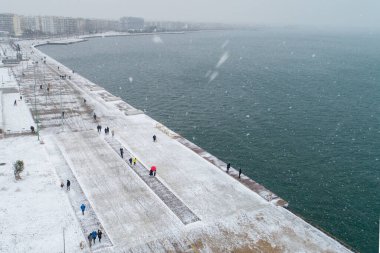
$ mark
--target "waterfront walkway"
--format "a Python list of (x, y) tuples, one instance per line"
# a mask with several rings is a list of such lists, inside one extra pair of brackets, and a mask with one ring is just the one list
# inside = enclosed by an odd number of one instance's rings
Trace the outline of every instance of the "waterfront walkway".
[[(108, 238), (99, 252), (165, 252), (169, 251), (194, 252), (349, 252), (345, 247), (285, 209), (279, 198), (262, 187), (249, 187), (250, 183), (254, 182), (244, 176), (241, 181), (235, 179), (236, 171), (227, 174), (223, 169), (223, 163), (185, 139), (174, 133), (137, 109), (51, 59), (47, 56), (47, 65), (39, 63), (35, 70), (31, 63), (21, 65), (13, 69), (20, 83), (20, 89), (35, 118), (41, 126), (41, 139), (48, 143), (47, 148), (51, 157), (59, 156), (60, 164), (56, 169), (59, 178), (71, 177), (78, 183), (77, 191), (81, 192), (93, 215), (96, 219), (95, 224), (103, 229)], [(37, 60), (45, 56), (29, 46), (31, 42), (23, 42), (21, 47)], [(115, 131), (115, 137), (96, 132), (97, 124)], [(79, 219), (84, 241), (87, 232), (95, 225), (91, 223), (82, 223)], [(124, 160), (131, 156), (138, 158), (138, 166), (132, 167)], [(158, 168), (156, 177), (149, 177), (147, 169), (154, 165)], [(124, 148), (126, 156), (123, 161), (118, 152), (120, 146)], [(34, 92), (34, 72), (38, 78), (38, 89)], [(72, 208), (75, 209), (76, 199), (70, 198)], [(71, 77), (64, 80), (57, 78), (60, 74)], [(152, 137), (154, 133), (157, 137), (158, 142), (153, 142)], [(96, 121), (93, 117), (94, 112), (97, 116)], [(50, 83), (49, 93), (46, 89)], [(62, 111), (66, 112), (62, 118)]]

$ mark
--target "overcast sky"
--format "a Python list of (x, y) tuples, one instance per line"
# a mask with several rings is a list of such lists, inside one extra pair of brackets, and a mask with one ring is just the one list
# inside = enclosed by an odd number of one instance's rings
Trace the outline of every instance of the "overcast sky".
[(8, 12), (26, 15), (53, 15), (75, 17), (98, 18), (117, 19), (123, 16), (139, 16), (149, 20), (155, 20), (213, 22), (278, 25), (309, 25), (342, 27), (373, 27), (380, 28), (380, 0), (185, 0), (69, 0), (0, 0), (0, 12)]

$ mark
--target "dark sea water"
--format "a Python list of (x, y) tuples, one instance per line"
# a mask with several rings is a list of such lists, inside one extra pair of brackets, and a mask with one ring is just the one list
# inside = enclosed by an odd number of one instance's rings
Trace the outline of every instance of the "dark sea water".
[(259, 30), (255, 31), (234, 31), (202, 32), (172, 35), (121, 37), (92, 39), (87, 42), (65, 46), (43, 46), (41, 50), (136, 107), (143, 110), (149, 115), (233, 166), (279, 195), (290, 203), (289, 209), (302, 216), (309, 222), (320, 227), (361, 252), (377, 252), (380, 203), (380, 34), (289, 30)]

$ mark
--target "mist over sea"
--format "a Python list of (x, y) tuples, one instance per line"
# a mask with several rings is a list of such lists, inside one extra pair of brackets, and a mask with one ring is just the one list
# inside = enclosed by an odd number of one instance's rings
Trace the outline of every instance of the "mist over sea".
[(38, 48), (90, 80), (96, 83), (203, 148), (249, 176), (289, 202), (289, 209), (305, 218), (309, 222), (322, 228), (360, 252), (377, 252), (380, 205), (380, 34), (361, 32), (306, 31), (286, 29), (263, 29), (255, 31), (218, 31), (177, 34), (100, 38), (91, 39), (87, 42), (63, 46), (45, 46)]

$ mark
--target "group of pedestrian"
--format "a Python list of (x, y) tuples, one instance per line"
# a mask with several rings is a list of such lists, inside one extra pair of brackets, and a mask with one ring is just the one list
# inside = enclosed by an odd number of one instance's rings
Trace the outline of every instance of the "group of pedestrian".
[(102, 126), (98, 124), (97, 127), (98, 134), (99, 133), (101, 133)]
[[(66, 190), (69, 191), (70, 191), (70, 188), (71, 184), (70, 180), (67, 180), (66, 185)], [(63, 182), (61, 182), (60, 187), (63, 189), (65, 185)]]
[[(226, 171), (228, 174), (231, 167), (231, 165), (229, 162), (226, 167)], [(241, 178), (242, 170), (240, 167), (238, 176), (239, 180)]]
[(109, 133), (109, 127), (107, 126), (104, 130), (106, 135), (110, 134)]
[(131, 165), (136, 165), (137, 161), (137, 159), (135, 156), (134, 158), (130, 157), (129, 160), (130, 165), (133, 166)]
[(157, 170), (156, 166), (152, 166), (149, 173), (150, 176), (156, 176), (156, 170)]
[[(94, 231), (89, 234), (88, 237), (90, 247), (92, 246), (92, 242), (94, 245), (96, 241), (95, 241), (97, 237), (99, 240), (99, 244), (101, 241), (102, 236), (102, 232), (99, 228), (98, 231)], [(86, 206), (83, 202), (80, 208), (83, 216), (85, 214)], [(66, 187), (67, 191), (70, 191), (70, 187), (71, 183), (70, 180), (67, 180)], [(61, 183), (61, 188), (65, 187), (64, 186), (64, 184), (62, 181)]]
[(95, 230), (90, 233), (87, 238), (88, 238), (90, 247), (92, 246), (92, 243), (95, 244), (96, 240), (97, 237), (99, 239), (99, 243), (101, 242), (102, 234), (103, 234), (101, 230), (99, 228), (98, 231), (95, 231)]

